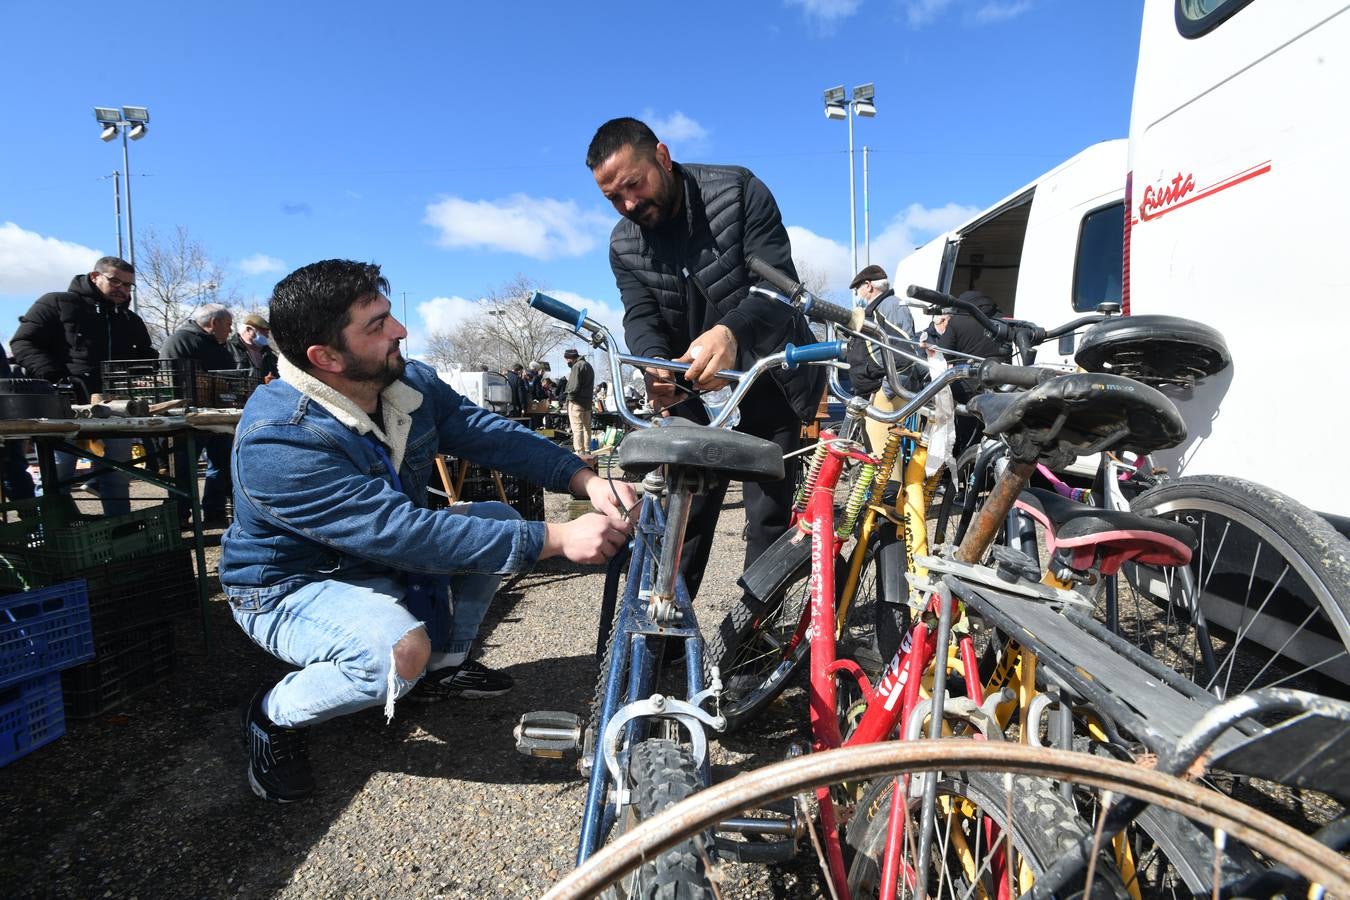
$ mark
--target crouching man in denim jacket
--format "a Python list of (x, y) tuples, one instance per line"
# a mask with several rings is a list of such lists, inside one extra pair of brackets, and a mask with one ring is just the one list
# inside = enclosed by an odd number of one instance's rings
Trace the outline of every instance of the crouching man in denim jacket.
[[(306, 750), (306, 727), (333, 717), (380, 705), (392, 717), (396, 700), (494, 696), (510, 689), (512, 679), (468, 659), (469, 650), (502, 574), (528, 570), (540, 559), (560, 555), (580, 563), (600, 563), (616, 554), (631, 529), (621, 509), (637, 502), (632, 485), (605, 482), (576, 456), (517, 424), (474, 405), (441, 382), (430, 367), (403, 358), (398, 345), (408, 332), (391, 314), (387, 283), (375, 264), (330, 259), (301, 268), (276, 284), (268, 316), (280, 355), (280, 378), (256, 390), (242, 414), (233, 449), (235, 520), (222, 540), (221, 580), (238, 624), (261, 648), (299, 669), (254, 695), (243, 720), (250, 751), (249, 783), (257, 795), (277, 802), (301, 799), (315, 790)], [(524, 521), (504, 503), (479, 503), (427, 510), (426, 490), (436, 453), (447, 453), (590, 500), (598, 512), (561, 524)]]

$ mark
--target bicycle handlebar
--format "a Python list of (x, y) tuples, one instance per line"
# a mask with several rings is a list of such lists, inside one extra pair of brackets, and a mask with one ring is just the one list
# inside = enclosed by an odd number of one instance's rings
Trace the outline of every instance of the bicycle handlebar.
[(799, 305), (803, 313), (808, 316), (858, 330), (862, 318), (855, 310), (825, 301), (815, 296), (801, 284), (773, 266), (754, 256), (749, 256), (746, 261), (746, 265), (752, 272), (782, 291), (791, 305)]
[[(749, 388), (758, 377), (775, 366), (792, 369), (804, 364), (843, 360), (847, 344), (841, 341), (830, 341), (798, 346), (788, 344), (784, 351), (761, 358), (750, 368), (743, 372), (732, 370), (719, 370), (714, 377), (737, 383), (731, 397), (710, 423), (710, 427), (720, 427), (728, 421)], [(608, 353), (612, 373), (620, 373), (622, 363), (643, 368), (661, 368), (680, 373), (686, 372), (693, 364), (619, 353), (612, 335), (604, 325), (586, 316), (585, 311), (577, 309), (553, 297), (537, 291), (530, 297), (530, 306), (567, 324), (569, 329), (578, 334), (585, 332), (590, 335), (590, 344)], [(644, 421), (633, 414), (624, 403), (618, 403), (620, 417), (634, 427), (651, 427), (654, 423)]]

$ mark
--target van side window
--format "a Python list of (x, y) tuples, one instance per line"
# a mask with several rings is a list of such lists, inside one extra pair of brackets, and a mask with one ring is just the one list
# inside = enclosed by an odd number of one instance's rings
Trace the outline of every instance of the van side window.
[(1248, 4), (1252, 0), (1177, 0), (1176, 13), (1176, 21), (1179, 32), (1185, 37), (1190, 38), (1198, 37), (1211, 30)]
[(1124, 202), (1120, 201), (1094, 210), (1085, 215), (1081, 223), (1074, 270), (1072, 301), (1074, 310), (1081, 312), (1095, 311), (1099, 304), (1105, 302), (1121, 303), (1122, 289), (1124, 227)]

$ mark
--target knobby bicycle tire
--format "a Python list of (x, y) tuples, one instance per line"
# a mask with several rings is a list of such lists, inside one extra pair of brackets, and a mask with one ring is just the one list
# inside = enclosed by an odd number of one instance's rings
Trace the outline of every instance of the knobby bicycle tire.
[[(809, 642), (803, 639), (786, 658), (780, 650), (794, 634), (809, 599), (811, 567), (808, 538), (803, 538), (796, 529), (790, 529), (764, 554), (779, 566), (760, 582), (757, 596), (745, 591), (706, 642), (705, 666), (717, 666), (723, 683), (720, 711), (727, 721), (726, 733), (733, 733), (757, 716), (786, 686), (809, 658)], [(840, 649), (841, 654), (864, 653), (885, 663), (884, 648), (877, 645), (878, 634), (887, 643), (902, 632), (905, 607), (881, 602), (878, 554), (881, 528), (877, 529), (866, 550), (858, 585), (849, 610)], [(842, 590), (848, 558), (836, 558), (836, 594)], [(904, 562), (903, 542), (895, 541)]]
[[(698, 768), (687, 748), (667, 740), (651, 739), (635, 745), (630, 752), (628, 769), (632, 803), (617, 825), (616, 838), (698, 792), (701, 787)], [(613, 886), (603, 896), (610, 900), (703, 900), (714, 897), (709, 882), (709, 869), (714, 857), (714, 843), (710, 831), (700, 831), (671, 847), (662, 849)]]
[(1350, 896), (1350, 860), (1282, 822), (1216, 792), (1154, 770), (1089, 754), (989, 741), (947, 739), (936, 741), (888, 741), (811, 754), (750, 772), (708, 788), (614, 841), (553, 887), (544, 900), (569, 900), (593, 895), (655, 853), (740, 812), (820, 786), (938, 768), (949, 771), (1006, 773), (1052, 779), (1136, 799), (1183, 815), (1210, 831), (1221, 831), (1272, 862), (1289, 867), (1296, 875), (1325, 887), (1331, 896)]
[[(1009, 781), (989, 772), (943, 773), (937, 782), (938, 830), (930, 854), (928, 896), (973, 896), (997, 896), (999, 892), (990, 858), (980, 856), (981, 849), (991, 856), (1006, 853), (1006, 840), (999, 840), (991, 847), (983, 843), (990, 832), (1008, 833), (1008, 790), (1014, 807), (1011, 832), (1014, 851), (1014, 881), (1020, 874), (1018, 860), (1034, 876), (1044, 872), (1088, 832), (1073, 806), (1062, 798), (1053, 780), (1014, 774)], [(872, 781), (847, 829), (847, 841), (854, 851), (848, 882), (851, 897), (867, 897), (879, 894), (883, 854), (887, 836), (896, 778), (883, 778)], [(1121, 898), (1129, 895), (1104, 855), (1091, 896)], [(911, 796), (908, 801), (910, 822), (917, 827), (923, 797)], [(905, 847), (906, 861), (911, 868), (916, 864), (910, 847)], [(971, 880), (963, 862), (975, 869), (976, 877)], [(1031, 886), (1023, 883), (1013, 892), (1019, 894)], [(900, 897), (913, 896), (901, 884)], [(995, 827), (986, 831), (986, 820)]]

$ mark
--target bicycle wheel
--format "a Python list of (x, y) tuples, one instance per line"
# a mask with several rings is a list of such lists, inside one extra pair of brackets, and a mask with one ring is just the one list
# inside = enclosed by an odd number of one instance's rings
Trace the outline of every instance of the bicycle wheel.
[[(974, 515), (992, 488), (995, 479), (993, 461), (999, 451), (977, 441), (966, 449), (943, 474), (944, 489), (935, 518), (930, 546), (934, 547), (945, 544), (959, 545)], [(982, 460), (982, 451), (990, 451)]]
[[(1065, 782), (1076, 791), (1093, 791), (1102, 807), (1129, 798), (1182, 815), (1191, 826), (1225, 838), (1228, 848), (1239, 842), (1267, 865), (1286, 866), (1294, 875), (1262, 893), (1247, 892), (1242, 884), (1224, 883), (1223, 896), (1311, 895), (1298, 879), (1322, 886), (1330, 896), (1350, 896), (1350, 859), (1279, 821), (1204, 787), (1137, 765), (1090, 754), (990, 741), (944, 739), (939, 741), (891, 741), (811, 754), (750, 772), (708, 788), (609, 845), (553, 887), (544, 900), (566, 900), (590, 896), (655, 853), (740, 812), (823, 785), (931, 770), (966, 773), (957, 783), (968, 784), (973, 772), (993, 775), (993, 795), (981, 797), (990, 815), (1006, 807), (1007, 775), (1020, 776)], [(1021, 797), (1014, 793), (1011, 834), (1016, 852), (1022, 827), (1017, 823), (1040, 792)], [(1121, 885), (1109, 868), (1095, 863), (1091, 897), (1108, 887), (1115, 896)], [(1094, 860), (1107, 848), (1106, 837), (1095, 833), (1087, 855)], [(1068, 866), (1080, 865), (1084, 854), (1064, 853)], [(1223, 857), (1192, 861), (1215, 868)], [(1065, 811), (1058, 801), (1051, 801), (1056, 818)], [(1280, 877), (1275, 870), (1266, 868), (1266, 875)], [(1029, 834), (1020, 846), (1032, 846)]]
[[(1088, 832), (1073, 805), (1064, 800), (1051, 780), (1023, 775), (998, 776), (988, 772), (941, 773), (937, 785), (937, 818), (930, 858), (926, 896), (999, 896), (1002, 882), (1011, 877), (1015, 895), (1029, 889), (1037, 875), (1045, 871)], [(880, 891), (882, 863), (894, 795), (895, 778), (883, 778), (872, 782), (847, 830), (847, 839), (855, 854), (848, 873), (850, 895), (857, 897), (876, 896)], [(906, 868), (914, 868), (922, 796), (908, 798), (909, 833), (903, 853)], [(1105, 861), (1092, 896), (1125, 897), (1123, 885)], [(915, 884), (901, 882), (897, 897), (918, 896)], [(1004, 868), (1009, 832), (1012, 838), (1013, 864)]]
[(1134, 512), (1169, 518), (1192, 526), (1200, 543), (1187, 572), (1127, 564), (1118, 592), (1119, 632), (1134, 644), (1220, 698), (1261, 687), (1278, 686), (1297, 688), (1343, 699), (1350, 697), (1350, 543), (1314, 512), (1275, 490), (1236, 478), (1198, 475), (1148, 489), (1131, 501)]
[[(698, 770), (687, 748), (668, 740), (648, 739), (631, 748), (628, 769), (628, 781), (632, 802), (616, 825), (616, 838), (699, 791), (701, 786)], [(652, 857), (615, 884), (603, 896), (612, 900), (701, 900), (714, 897), (708, 879), (714, 856), (713, 840), (709, 832), (701, 831)]]
[[(757, 581), (756, 595), (745, 592), (706, 642), (705, 664), (718, 667), (723, 684), (720, 712), (727, 718), (727, 733), (733, 732), (752, 719), (780, 693), (809, 657), (809, 642), (805, 639), (792, 643), (810, 599), (811, 568), (808, 538), (795, 543), (800, 533), (792, 528), (765, 553), (765, 576)], [(879, 601), (880, 589), (878, 551), (883, 540), (878, 528), (866, 548), (856, 593), (851, 603), (840, 643), (840, 655), (856, 655), (863, 650), (873, 659), (881, 659), (882, 648), (877, 643), (878, 633), (900, 634), (904, 607)], [(836, 591), (842, 591), (846, 557), (836, 560)], [(900, 564), (904, 561), (903, 542), (894, 541), (894, 527), (885, 539), (899, 548)]]

